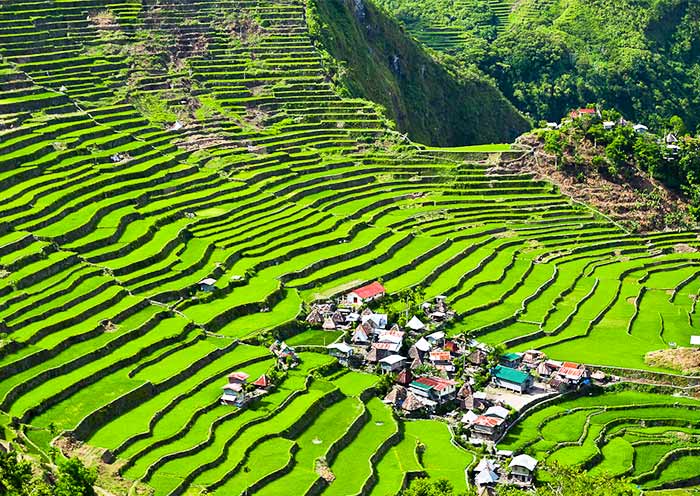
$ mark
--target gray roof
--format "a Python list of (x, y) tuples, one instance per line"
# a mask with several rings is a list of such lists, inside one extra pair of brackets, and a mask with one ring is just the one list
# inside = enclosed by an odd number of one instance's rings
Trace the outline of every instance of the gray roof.
[(509, 466), (511, 467), (518, 466), (523, 467), (530, 471), (530, 472), (534, 471), (534, 470), (538, 463), (537, 459), (525, 454), (521, 454), (515, 457), (514, 457)]

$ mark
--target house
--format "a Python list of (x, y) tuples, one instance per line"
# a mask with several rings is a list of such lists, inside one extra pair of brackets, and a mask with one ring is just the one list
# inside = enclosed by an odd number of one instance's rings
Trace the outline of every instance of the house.
[(262, 374), (253, 384), (256, 388), (267, 391), (266, 390), (271, 386), (271, 383), (269, 379), (266, 374)]
[(616, 125), (617, 124), (613, 121), (604, 121), (603, 124), (603, 129), (606, 130), (612, 130)]
[(396, 383), (404, 386), (408, 386), (414, 379), (412, 372), (409, 368), (405, 368), (397, 375), (396, 379)]
[(432, 351), (429, 355), (429, 359), (433, 367), (448, 373), (455, 371), (455, 367), (452, 363), (452, 358), (450, 353), (446, 351)]
[(406, 358), (400, 355), (390, 355), (378, 361), (383, 373), (390, 373), (395, 372), (401, 370), (405, 366)]
[(649, 131), (648, 127), (642, 124), (635, 124), (633, 127), (634, 132), (638, 134), (645, 134)]
[(471, 410), (468, 410), (462, 417), (460, 421), (461, 423), (467, 425), (465, 426), (470, 426), (473, 422), (478, 416), (478, 415)]
[(546, 359), (546, 355), (542, 352), (538, 350), (527, 350), (522, 354), (521, 359), (521, 363), (531, 368), (535, 368), (540, 363)]
[(456, 341), (446, 340), (444, 344), (443, 349), (455, 355), (457, 355), (460, 351)]
[(433, 400), (440, 404), (442, 404), (455, 398), (456, 396), (456, 382), (451, 380), (437, 377), (420, 377), (409, 383), (409, 390), (419, 396)]
[(581, 108), (573, 110), (569, 114), (572, 119), (574, 119), (579, 118), (585, 116), (592, 117), (597, 115), (597, 112), (595, 108)]
[(414, 345), (415, 347), (419, 352), (424, 354), (428, 352), (432, 349), (432, 346), (425, 338), (421, 337)]
[(475, 478), (475, 483), (478, 487), (491, 486), (495, 485), (498, 481), (499, 477), (494, 471), (488, 470), (484, 470), (479, 472)]
[(529, 390), (533, 383), (533, 379), (529, 372), (525, 372), (521, 371), (501, 365), (497, 365), (492, 371), (492, 382), (494, 386), (503, 388), (515, 391), (519, 393), (524, 393)]
[(249, 376), (247, 373), (239, 371), (240, 372), (235, 372), (228, 375), (228, 382), (222, 387), (223, 391), (221, 398), (221, 403), (229, 405), (242, 406), (247, 400), (247, 395), (245, 389)]
[(387, 331), (381, 331), (378, 336), (378, 342), (382, 342), (395, 343), (402, 345), (403, 343), (404, 332), (395, 330), (391, 330)]
[(506, 420), (510, 414), (509, 410), (501, 406), (490, 406), (484, 413), (485, 416), (500, 418)]
[(412, 417), (422, 416), (428, 412), (432, 411), (436, 407), (436, 402), (424, 397), (420, 397), (409, 390), (404, 401), (401, 405), (401, 409), (404, 415)]
[(486, 458), (482, 458), (474, 469), (474, 473), (479, 473), (485, 470), (490, 470), (496, 472), (500, 469), (500, 464), (491, 459)]
[(355, 330), (352, 335), (351, 340), (352, 343), (358, 345), (368, 345), (370, 341), (369, 337), (363, 326), (359, 325)]
[(361, 317), (359, 313), (353, 312), (352, 312), (345, 316), (345, 318), (346, 322), (350, 324), (354, 324), (360, 321)]
[(381, 314), (369, 313), (361, 316), (361, 323), (370, 325), (374, 329), (385, 329), (387, 325), (388, 321), (388, 316), (385, 314)]
[(549, 377), (556, 373), (562, 366), (562, 362), (558, 361), (551, 360), (547, 360), (539, 364), (537, 368), (537, 372), (539, 376), (544, 378)]
[(406, 398), (407, 394), (407, 390), (404, 386), (398, 385), (394, 385), (390, 392), (386, 395), (382, 401), (386, 404), (391, 405), (396, 408), (400, 408)]
[(433, 346), (441, 347), (444, 343), (445, 333), (442, 331), (438, 331), (428, 335), (424, 338)]
[(336, 326), (341, 326), (346, 324), (346, 318), (344, 314), (344, 313), (339, 310), (336, 310), (331, 316), (332, 319)]
[(691, 335), (690, 340), (690, 345), (693, 346), (700, 346), (700, 335)]
[(553, 130), (559, 129), (559, 124), (555, 122), (547, 122), (546, 125), (547, 128)]
[(516, 368), (520, 366), (521, 360), (521, 355), (518, 353), (507, 353), (499, 356), (499, 363), (504, 366), (512, 368)]
[(470, 409), (474, 408), (473, 395), (474, 394), (472, 386), (467, 382), (462, 386), (457, 393), (457, 399), (462, 409)]
[(677, 136), (673, 133), (669, 133), (665, 136), (665, 140), (666, 144), (674, 144), (678, 143), (679, 140)]
[(335, 330), (337, 326), (333, 319), (330, 316), (325, 318), (322, 327), (323, 330), (329, 330), (327, 331)]
[(477, 348), (470, 353), (467, 357), (467, 359), (472, 365), (476, 366), (480, 366), (485, 365), (488, 361), (488, 356), (486, 352), (481, 349)]
[(320, 326), (324, 323), (324, 318), (322, 314), (316, 306), (307, 316), (305, 320), (311, 325), (316, 326)]
[(528, 484), (532, 483), (535, 469), (539, 461), (528, 455), (524, 454), (521, 454), (513, 458), (509, 466), (511, 470), (511, 476), (518, 481), (524, 483)]
[(492, 405), (492, 402), (488, 398), (486, 393), (482, 391), (478, 391), (473, 393), (472, 400), (473, 408), (475, 409), (482, 410), (486, 409)]
[(474, 438), (488, 441), (496, 441), (501, 435), (505, 426), (505, 420), (500, 418), (482, 415), (480, 415), (472, 421), (471, 428), (472, 435)]
[(374, 282), (370, 284), (356, 289), (348, 293), (345, 298), (348, 305), (359, 306), (366, 303), (380, 298), (385, 295), (386, 291), (384, 287), (378, 282)]
[(390, 355), (394, 354), (398, 354), (401, 348), (401, 344), (397, 343), (384, 342), (378, 343), (380, 342), (372, 344), (372, 350), (374, 350), (378, 361)]
[(418, 317), (414, 315), (408, 322), (405, 326), (412, 330), (417, 332), (425, 330), (426, 326), (423, 323)]
[(346, 365), (348, 364), (348, 361), (353, 354), (353, 348), (345, 343), (341, 342), (337, 343), (333, 343), (325, 347), (328, 349), (330, 355), (338, 359), (341, 364)]
[(217, 280), (212, 278), (206, 278), (201, 280), (198, 284), (200, 291), (210, 292), (215, 290), (216, 288), (216, 284)]
[(563, 391), (577, 387), (587, 379), (588, 379), (588, 372), (584, 366), (571, 362), (563, 362), (562, 365), (552, 377), (549, 383), (550, 387), (556, 390)]

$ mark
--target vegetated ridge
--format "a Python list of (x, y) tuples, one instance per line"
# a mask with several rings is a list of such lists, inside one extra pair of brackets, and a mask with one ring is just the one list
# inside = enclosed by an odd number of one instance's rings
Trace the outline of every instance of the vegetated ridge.
[(700, 64), (700, 4), (691, 0), (523, 0), (517, 2), (492, 0), (376, 0), (406, 24), (409, 31), (427, 45), (451, 55), (462, 64), (475, 67), (494, 78), (502, 92), (519, 109), (534, 118), (557, 121), (571, 109), (592, 102), (616, 108), (627, 118), (660, 129), (674, 115), (680, 116), (692, 131), (700, 124), (699, 108)]
[(337, 84), (350, 95), (367, 98), (382, 105), (399, 130), (408, 134), (411, 139), (428, 145), (455, 146), (476, 143), (510, 142), (530, 127), (530, 123), (508, 102), (490, 80), (477, 71), (457, 70), (448, 63), (442, 63), (409, 37), (396, 21), (369, 0), (336, 0), (328, 1), (310, 0), (311, 34), (328, 54), (324, 59)]
[[(534, 173), (553, 182), (568, 196), (593, 206), (633, 232), (644, 232), (695, 228), (698, 221), (698, 195), (695, 180), (699, 170), (698, 138), (671, 132), (664, 136), (648, 132), (636, 133), (631, 124), (619, 124), (620, 114), (614, 111), (603, 111), (602, 116), (566, 118), (559, 129), (540, 129), (520, 137), (517, 142), (532, 148), (532, 153), (521, 159), (505, 164), (506, 170)], [(604, 120), (612, 128), (603, 129)]]

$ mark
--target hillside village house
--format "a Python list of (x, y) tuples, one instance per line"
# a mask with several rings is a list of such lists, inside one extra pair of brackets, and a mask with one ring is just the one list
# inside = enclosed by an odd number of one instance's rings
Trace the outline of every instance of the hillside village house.
[(363, 286), (352, 291), (347, 294), (345, 299), (347, 304), (354, 306), (359, 306), (382, 297), (386, 292), (385, 288), (378, 282), (374, 282), (368, 285)]
[(202, 291), (209, 292), (214, 291), (217, 280), (213, 278), (207, 278), (200, 280), (198, 284), (200, 291)]
[(471, 429), (472, 437), (478, 441), (482, 440), (494, 442), (499, 439), (506, 425), (505, 420), (499, 417), (493, 416), (480, 415), (473, 420), (471, 424)]
[(228, 383), (222, 387), (223, 391), (221, 398), (222, 403), (230, 405), (241, 406), (246, 402), (247, 398), (245, 388), (249, 374), (240, 371), (229, 374), (228, 379)]
[(391, 355), (379, 360), (379, 364), (381, 368), (383, 373), (392, 373), (400, 370), (404, 368), (406, 360), (406, 358), (400, 355)]
[(336, 357), (340, 363), (347, 366), (349, 361), (353, 354), (353, 348), (345, 343), (340, 342), (331, 344), (326, 347), (328, 350), (330, 355)]
[(507, 389), (520, 393), (525, 393), (532, 387), (533, 379), (529, 372), (525, 372), (515, 369), (503, 366), (504, 365), (497, 365), (492, 371), (492, 384), (497, 387), (501, 387)]
[(528, 484), (532, 483), (535, 469), (538, 463), (537, 459), (525, 454), (521, 454), (515, 457), (514, 457), (509, 465), (511, 472), (510, 476), (517, 481), (523, 483)]
[(500, 364), (510, 368), (518, 368), (521, 362), (521, 355), (517, 353), (511, 353), (513, 352), (504, 354), (499, 357), (499, 362)]
[(456, 398), (456, 382), (451, 380), (437, 377), (420, 377), (409, 383), (409, 390), (418, 396), (426, 398), (436, 402), (440, 405)]

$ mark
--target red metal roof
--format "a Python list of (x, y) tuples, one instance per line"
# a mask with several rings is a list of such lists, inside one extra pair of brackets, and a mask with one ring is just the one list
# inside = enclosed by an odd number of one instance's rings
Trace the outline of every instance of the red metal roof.
[(471, 425), (478, 425), (488, 427), (495, 427), (503, 423), (505, 420), (497, 417), (491, 417), (482, 415), (475, 418)]
[(413, 381), (432, 387), (437, 390), (440, 391), (448, 387), (456, 385), (456, 382), (448, 379), (444, 379), (435, 377), (421, 377)]
[(570, 368), (575, 369), (579, 368), (579, 364), (572, 362), (563, 362), (561, 366), (563, 368)]
[(269, 386), (269, 381), (266, 375), (262, 374), (253, 384), (253, 385), (264, 388)]
[(374, 297), (378, 295), (382, 294), (386, 292), (385, 288), (378, 282), (374, 282), (370, 284), (356, 289), (352, 292), (358, 295), (362, 299)]
[(436, 351), (430, 353), (430, 360), (433, 361), (450, 361), (451, 359), (451, 355), (449, 352), (445, 351)]

